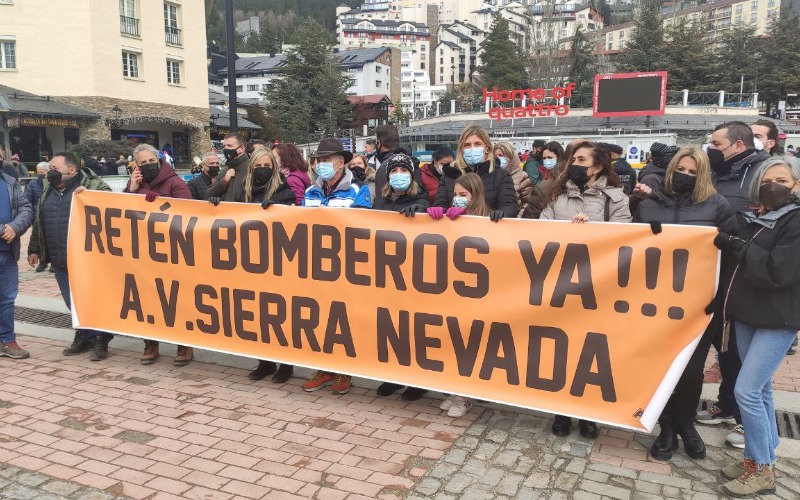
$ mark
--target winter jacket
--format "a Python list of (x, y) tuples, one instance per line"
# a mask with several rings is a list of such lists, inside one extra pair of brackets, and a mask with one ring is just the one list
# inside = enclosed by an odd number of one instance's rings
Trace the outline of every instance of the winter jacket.
[(11, 221), (7, 223), (15, 232), (17, 236), (11, 243), (11, 248), (13, 259), (18, 260), (20, 256), (21, 238), (31, 225), (33, 220), (33, 210), (31, 204), (24, 195), (21, 187), (17, 180), (6, 174), (0, 173), (0, 175), (5, 182), (11, 206)]
[[(587, 187), (582, 194), (577, 186), (569, 179), (566, 184), (567, 192), (560, 195), (541, 212), (540, 219), (557, 220), (570, 220), (576, 215), (580, 213), (586, 214), (591, 222), (631, 222), (632, 218), (629, 209), (628, 198), (621, 187), (606, 187), (607, 178), (603, 176), (597, 179), (593, 187)], [(605, 216), (607, 204), (608, 206), (608, 220)]]
[(298, 169), (291, 171), (285, 171), (284, 174), (286, 178), (286, 181), (295, 195), (295, 205), (301, 205), (306, 191), (312, 184), (308, 173)]
[(658, 166), (652, 163), (649, 163), (639, 171), (638, 182), (646, 185), (653, 189), (655, 189), (663, 185), (665, 174), (665, 169)]
[(620, 157), (612, 161), (612, 165), (616, 172), (622, 185), (626, 195), (630, 195), (633, 191), (637, 182), (637, 177), (636, 172), (628, 162), (622, 157)]
[(91, 171), (87, 169), (81, 169), (76, 177), (70, 180), (64, 190), (60, 191), (50, 185), (46, 178), (43, 183), (43, 190), (35, 217), (27, 253), (40, 255), (40, 261), (46, 263), (51, 262), (60, 267), (66, 267), (67, 232), (71, 208), (72, 195), (78, 186), (83, 186), (88, 190), (106, 191), (110, 192), (111, 188)]
[(19, 174), (19, 178), (25, 178), (30, 177), (30, 173), (25, 165), (21, 162), (19, 162), (16, 166), (17, 169)]
[[(473, 167), (470, 171), (477, 173), (484, 183), (485, 200), (490, 210), (502, 210), (507, 218), (515, 218), (519, 212), (517, 201), (517, 196), (513, 180), (506, 170), (499, 167), (499, 161), (495, 158), (495, 169), (490, 172), (489, 167), (490, 163), (488, 160)], [(443, 167), (443, 172), (433, 205), (446, 208), (451, 206), (455, 182), (462, 174), (461, 170), (451, 164), (450, 166)]]
[(532, 184), (536, 185), (542, 180), (541, 173), (539, 169), (541, 165), (534, 155), (530, 154), (526, 160), (523, 168), (525, 172), (528, 176)]
[(753, 151), (742, 153), (743, 157), (737, 161), (726, 175), (720, 175), (712, 170), (712, 181), (718, 193), (726, 198), (735, 212), (747, 212), (751, 203), (749, 196), (749, 189), (751, 182), (762, 163), (771, 157), (767, 151)]
[(28, 184), (25, 190), (25, 197), (30, 203), (33, 210), (34, 216), (38, 209), (38, 202), (42, 194), (43, 190), (44, 183), (44, 179), (38, 177)]
[(320, 178), (306, 190), (302, 205), (312, 207), (324, 206), (337, 207), (370, 208), (372, 205), (369, 189), (353, 183), (353, 174), (348, 169), (344, 169), (344, 174), (337, 184), (334, 186), (332, 191), (328, 192), (323, 180)]
[[(383, 187), (388, 181), (388, 174), (386, 171), (385, 161), (394, 153), (401, 152), (411, 157), (411, 154), (407, 153), (404, 149), (399, 148), (392, 151), (379, 153), (376, 158), (381, 162), (375, 173), (374, 201), (380, 200), (382, 197)], [(422, 186), (422, 176), (421, 169), (417, 167), (420, 164), (416, 158), (412, 157), (415, 167), (413, 174), (413, 180)]]
[(428, 194), (430, 204), (434, 201), (441, 177), (441, 175), (432, 162), (421, 167), (420, 169), (422, 185)]
[(154, 180), (150, 183), (143, 180), (136, 191), (130, 191), (130, 179), (124, 191), (128, 193), (132, 192), (145, 195), (152, 192), (159, 196), (174, 198), (192, 199), (192, 194), (185, 182), (175, 172), (165, 160), (160, 160), (160, 169), (158, 174)]
[(418, 185), (418, 191), (416, 195), (405, 194), (401, 195), (394, 200), (390, 197), (376, 200), (372, 208), (376, 210), (391, 211), (398, 212), (407, 207), (413, 205), (420, 205), (425, 211), (430, 205), (429, 196), (425, 189)]
[(4, 161), (1, 162), (2, 165), (1, 172), (12, 177), (16, 180), (20, 179), (19, 178), (19, 173), (17, 169), (11, 163)]
[(521, 217), (530, 202), (530, 196), (533, 190), (534, 186), (529, 177), (522, 169), (518, 168), (508, 171), (514, 184), (519, 209), (518, 212), (517, 217)]
[(186, 183), (194, 200), (206, 200), (205, 195), (210, 186), (215, 182), (206, 172), (202, 172)]
[(739, 237), (747, 242), (733, 252), (739, 267), (734, 276), (726, 306), (727, 318), (758, 328), (789, 329), (800, 330), (800, 261), (800, 204), (796, 201), (758, 218), (752, 213), (739, 214), (741, 227)]
[(558, 163), (552, 171), (552, 178), (540, 180), (533, 188), (531, 192), (527, 203), (522, 210), (521, 218), (539, 219), (547, 201), (550, 190), (555, 183), (563, 167), (563, 163)]
[[(215, 182), (206, 192), (206, 199), (213, 197), (219, 197), (228, 202), (233, 201), (241, 197), (244, 191), (244, 181), (249, 170), (249, 157), (245, 154), (242, 155), (228, 162), (225, 170), (221, 171), (217, 178), (219, 182)], [(231, 168), (235, 169), (235, 175), (231, 181), (227, 187), (222, 181), (225, 177), (226, 171)]]
[[(295, 198), (294, 193), (283, 176), (281, 174), (281, 183), (270, 198), (270, 201), (278, 204), (287, 205), (295, 205)], [(254, 187), (250, 203), (260, 203), (264, 201), (264, 196), (266, 192), (266, 187), (258, 188)], [(245, 203), (245, 194), (242, 193), (241, 198), (234, 201)]]
[(660, 187), (653, 191), (649, 198), (641, 201), (635, 211), (633, 222), (645, 223), (656, 221), (667, 224), (679, 224), (715, 227), (724, 232), (734, 234), (738, 233), (738, 224), (735, 214), (726, 199), (719, 194), (715, 194), (703, 202), (695, 204), (692, 200), (692, 194), (680, 195), (669, 195)]

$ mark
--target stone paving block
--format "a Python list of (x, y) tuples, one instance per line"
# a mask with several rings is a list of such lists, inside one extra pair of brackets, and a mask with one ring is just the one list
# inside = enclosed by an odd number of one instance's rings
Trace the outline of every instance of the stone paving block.
[(595, 481), (585, 479), (585, 474), (583, 479), (580, 481), (580, 488), (583, 490), (595, 493), (604, 496), (619, 500), (629, 500), (631, 496), (631, 491), (626, 489)]
[(491, 487), (495, 487), (503, 478), (505, 471), (497, 468), (490, 468), (484, 476), (479, 479), (480, 483)]
[(466, 474), (462, 473), (455, 473), (445, 486), (444, 490), (449, 493), (454, 494), (458, 494), (462, 493), (465, 489), (471, 485), (474, 479), (470, 476)]
[(511, 473), (506, 475), (496, 489), (496, 491), (509, 496), (516, 496), (516, 495), (521, 484), (525, 478), (521, 475)]

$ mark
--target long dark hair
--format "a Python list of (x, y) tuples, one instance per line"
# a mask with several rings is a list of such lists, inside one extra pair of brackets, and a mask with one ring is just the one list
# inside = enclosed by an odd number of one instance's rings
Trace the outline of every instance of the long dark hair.
[(595, 176), (595, 181), (602, 177), (606, 177), (606, 185), (610, 187), (622, 187), (617, 174), (611, 163), (610, 153), (608, 149), (592, 142), (585, 141), (577, 144), (572, 149), (572, 156), (566, 159), (565, 167), (559, 175), (556, 181), (551, 187), (546, 205), (554, 202), (558, 196), (567, 192), (566, 184), (569, 179), (569, 171), (573, 163), (574, 154), (581, 149), (590, 149), (593, 166), (602, 168)]
[(307, 173), (310, 165), (304, 160), (301, 151), (292, 143), (281, 143), (274, 146), (273, 150), (277, 152), (280, 158), (281, 168), (285, 168), (289, 171), (299, 170)]

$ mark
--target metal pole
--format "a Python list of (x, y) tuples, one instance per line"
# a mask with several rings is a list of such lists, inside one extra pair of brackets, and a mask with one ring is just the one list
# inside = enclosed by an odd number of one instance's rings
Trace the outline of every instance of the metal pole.
[(235, 42), (233, 16), (233, 0), (226, 0), (225, 6), (226, 22), (227, 67), (228, 69), (228, 86), (230, 133), (238, 133), (238, 121), (235, 64)]

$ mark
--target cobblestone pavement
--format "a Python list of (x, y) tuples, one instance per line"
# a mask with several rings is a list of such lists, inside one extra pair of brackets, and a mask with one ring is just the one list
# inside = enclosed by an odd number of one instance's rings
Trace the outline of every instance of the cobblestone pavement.
[(66, 499), (73, 500), (121, 500), (126, 497), (118, 497), (111, 493), (82, 486), (78, 484), (53, 478), (44, 474), (29, 471), (0, 463), (0, 498), (7, 499), (21, 499), (54, 500)]

